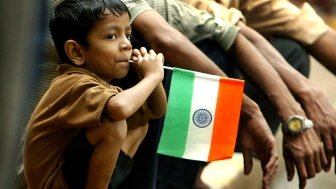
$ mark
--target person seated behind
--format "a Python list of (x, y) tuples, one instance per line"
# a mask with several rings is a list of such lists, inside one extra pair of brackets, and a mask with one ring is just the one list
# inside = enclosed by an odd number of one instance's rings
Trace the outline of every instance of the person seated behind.
[[(266, 53), (270, 48), (265, 48), (265, 38), (271, 41), (280, 36), (284, 36), (297, 41), (300, 45), (304, 46), (307, 52), (330, 71), (336, 75), (335, 53), (332, 53), (336, 34), (335, 30), (328, 26), (323, 20), (308, 3), (304, 3), (296, 7), (290, 1), (272, 0), (256, 0), (252, 1), (246, 0), (242, 1), (230, 0), (225, 1), (219, 0), (204, 1), (202, 0), (182, 0), (200, 9), (205, 10), (237, 25), (241, 28), (241, 33), (256, 45), (256, 46), (276, 69), (282, 74), (284, 79), (292, 93), (301, 104), (308, 118), (312, 120), (314, 124), (314, 129), (316, 133), (322, 141), (327, 161), (327, 165), (323, 167), (323, 170), (330, 171), (332, 158), (336, 153), (335, 143), (336, 129), (336, 116), (329, 115), (336, 115), (336, 110), (328, 101), (324, 94), (307, 79), (297, 74), (295, 74), (289, 77), (288, 73), (295, 73), (284, 67), (287, 65), (282, 63), (274, 56)], [(288, 176), (288, 180), (292, 180), (294, 175), (294, 169), (290, 166), (286, 166)], [(299, 78), (297, 82), (292, 82), (290, 78)], [(314, 174), (307, 174), (307, 178), (314, 177)], [(303, 181), (304, 175), (303, 173), (300, 180)], [(243, 22), (246, 19), (247, 28)], [(305, 182), (300, 182), (302, 188)], [(253, 27), (255, 31), (247, 27)], [(264, 37), (257, 36), (262, 34)], [(328, 117), (328, 119), (323, 118)]]
[[(163, 55), (152, 50), (148, 52), (145, 48), (135, 49), (132, 56), (132, 46), (130, 42), (131, 30), (129, 21), (130, 15), (126, 6), (119, 0), (65, 0), (56, 7), (54, 16), (50, 21), (50, 30), (58, 53), (61, 59), (61, 64), (57, 67), (60, 75), (53, 80), (49, 88), (36, 107), (28, 124), (24, 147), (24, 173), (29, 188), (116, 188), (129, 173), (132, 167), (132, 158), (146, 134), (149, 119), (164, 116), (166, 105), (166, 96), (161, 83), (164, 77), (163, 66)], [(126, 76), (130, 68), (129, 61), (131, 57), (135, 64), (135, 69), (140, 81), (134, 86), (124, 90), (117, 86), (110, 85), (109, 82)]]
[[(221, 40), (218, 36), (224, 37), (230, 27), (223, 20), (209, 15), (202, 11), (198, 11), (182, 3), (173, 0), (167, 1), (162, 1), (145, 0), (164, 17), (170, 24), (183, 33), (191, 40), (195, 42), (202, 37), (202, 39), (209, 38), (219, 43), (224, 50), (229, 50), (229, 54), (235, 58), (237, 64), (248, 78), (252, 79), (267, 96), (269, 100), (276, 109), (275, 113), (284, 121), (291, 115), (301, 115), (305, 117), (305, 111), (301, 106), (301, 102), (294, 97), (292, 93), (299, 93), (304, 94), (298, 89), (310, 86), (305, 78), (290, 66), (287, 63), (269, 43), (267, 47), (272, 47), (267, 49), (271, 56), (266, 56), (267, 53), (263, 52), (254, 44), (242, 33), (232, 36), (233, 42), (232, 47), (228, 46), (227, 40)], [(287, 164), (289, 178), (294, 176), (294, 169), (296, 166), (300, 182), (299, 184), (301, 188), (305, 185), (307, 179), (313, 177), (325, 167), (326, 161), (325, 156), (321, 142), (313, 129), (307, 129), (302, 134), (293, 136), (291, 133), (285, 133), (283, 140), (284, 153)], [(139, 18), (136, 18), (131, 26), (143, 33), (152, 25), (158, 30), (162, 24), (155, 23), (153, 18), (150, 23), (146, 24), (146, 19), (140, 24)], [(189, 68), (195, 66), (197, 71), (205, 63), (198, 63), (189, 60), (188, 65), (178, 64)], [(145, 39), (148, 39), (153, 47), (162, 47), (165, 45), (156, 45), (152, 43), (151, 39), (156, 38), (151, 36), (144, 36)], [(169, 54), (174, 54), (169, 52), (164, 55), (168, 61)], [(298, 80), (304, 84), (298, 88)], [(167, 171), (169, 177), (172, 181), (171, 172)], [(147, 14), (151, 11), (146, 11), (139, 16)], [(169, 61), (173, 65), (177, 65), (177, 62)], [(153, 28), (148, 35), (155, 33)], [(244, 161), (247, 156), (243, 152)], [(268, 187), (266, 181), (263, 187)], [(172, 47), (171, 42), (167, 47)], [(246, 168), (244, 173), (249, 173)], [(191, 55), (198, 51), (192, 51)], [(248, 165), (246, 160), (244, 166)], [(239, 140), (245, 137), (238, 137)], [(307, 162), (307, 159), (314, 161)], [(273, 74), (269, 74), (272, 69)], [(314, 154), (309, 152), (314, 150)], [(183, 45), (188, 43), (179, 43)], [(275, 64), (274, 62), (275, 58), (277, 59)], [(319, 162), (317, 165), (313, 162)], [(311, 165), (315, 167), (310, 169)], [(132, 14), (132, 6), (130, 10)], [(166, 167), (174, 167), (170, 165)], [(167, 30), (166, 27), (161, 27)], [(168, 164), (164, 163), (165, 167)], [(270, 59), (268, 57), (275, 57)], [(244, 112), (244, 105), (242, 109)], [(165, 53), (164, 49), (161, 50)], [(180, 47), (175, 49), (181, 49)]]

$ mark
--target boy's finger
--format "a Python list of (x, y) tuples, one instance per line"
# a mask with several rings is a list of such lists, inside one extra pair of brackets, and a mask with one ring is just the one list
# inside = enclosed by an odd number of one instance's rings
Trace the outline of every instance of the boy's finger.
[(149, 54), (150, 58), (154, 60), (156, 58), (156, 54), (154, 50), (150, 49), (152, 50), (149, 50)]
[(150, 49), (149, 52), (149, 54), (156, 54), (154, 50), (152, 49)]
[(164, 57), (162, 53), (158, 53), (156, 58), (163, 61), (161, 62), (164, 63)]
[(140, 55), (140, 51), (137, 49), (133, 49), (133, 53), (132, 51), (133, 56), (139, 56)]
[(141, 46), (140, 51), (143, 57), (145, 54), (149, 54), (147, 52), (147, 49), (144, 47), (142, 47)]

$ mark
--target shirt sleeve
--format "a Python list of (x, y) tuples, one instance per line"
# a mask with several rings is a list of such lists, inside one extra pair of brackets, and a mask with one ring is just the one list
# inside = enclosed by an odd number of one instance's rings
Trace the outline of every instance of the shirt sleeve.
[(213, 15), (216, 15), (229, 22), (232, 24), (236, 25), (239, 21), (246, 23), (245, 17), (243, 16), (242, 12), (237, 9), (232, 7), (230, 8), (226, 7), (223, 5), (213, 0), (179, 0), (186, 3), (200, 10), (206, 11), (207, 12)]
[(236, 36), (239, 32), (239, 28), (217, 16), (212, 15), (204, 11), (199, 10), (191, 6), (179, 1), (170, 0), (168, 5), (171, 6), (168, 13), (168, 22), (182, 33), (194, 43), (207, 39), (213, 40), (218, 42), (225, 51), (229, 49), (235, 40)]
[(308, 3), (304, 3), (302, 7), (298, 8), (289, 1), (271, 0), (259, 0), (257, 1), (246, 1), (246, 3), (242, 4), (241, 10), (245, 16), (248, 25), (256, 30), (265, 36), (279, 35), (288, 36), (295, 39), (304, 44), (308, 45), (312, 44), (322, 35), (330, 28)]
[(103, 124), (103, 111), (106, 104), (109, 99), (121, 91), (121, 89), (116, 87), (107, 87), (92, 80), (88, 79), (82, 79), (81, 82), (78, 82), (72, 86), (70, 88), (69, 92), (65, 94), (66, 96), (67, 102), (59, 112), (58, 115), (58, 119), (60, 123), (63, 127), (73, 127), (82, 126), (86, 127), (95, 126)]
[(145, 0), (122, 0), (128, 8), (131, 15), (130, 23), (132, 23), (138, 15), (140, 15), (142, 12), (150, 10), (153, 10), (148, 4)]

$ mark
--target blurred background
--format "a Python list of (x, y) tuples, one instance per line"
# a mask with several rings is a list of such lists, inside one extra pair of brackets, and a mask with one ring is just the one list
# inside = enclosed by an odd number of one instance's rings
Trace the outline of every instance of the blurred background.
[(0, 22), (1, 26), (0, 33), (0, 85), (0, 124), (0, 189), (10, 189), (14, 188), (15, 172), (19, 140), (27, 119), (29, 111), (32, 91), (34, 91), (34, 81), (38, 76), (36, 65), (38, 64), (40, 56), (40, 40), (42, 39), (41, 30), (41, 22), (43, 18), (43, 0), (37, 0), (31, 1), (29, 0), (2, 0), (0, 3)]
[[(45, 13), (44, 11), (45, 1), (41, 0), (2, 0), (0, 3), (0, 25), (1, 23), (0, 35), (0, 112), (0, 189), (10, 189), (15, 188), (15, 180), (16, 164), (18, 149), (23, 131), (33, 107), (32, 103), (36, 101), (34, 93), (37, 89), (37, 85), (39, 77), (38, 65), (40, 61), (42, 50), (42, 25), (45, 20)], [(243, 167), (241, 154), (236, 154), (233, 159), (224, 161), (213, 162), (206, 167), (202, 175), (202, 179), (212, 188), (217, 189), (221, 189), (260, 188), (260, 182), (261, 174), (260, 166), (257, 160), (254, 161), (255, 166), (250, 176), (244, 176), (242, 173)], [(336, 108), (336, 78), (322, 67), (312, 58), (312, 68), (311, 77), (312, 81), (322, 89), (331, 102)], [(328, 24), (336, 28), (336, 20), (335, 16), (336, 0), (309, 0), (312, 3)], [(324, 189), (335, 188), (336, 184), (335, 176), (332, 169), (329, 173), (320, 174), (314, 179), (308, 181), (308, 189)], [(278, 174), (273, 182), (272, 189), (297, 188), (298, 184), (296, 176), (291, 183), (286, 181), (286, 176), (281, 155), (281, 151), (279, 151), (280, 156), (280, 168)], [(278, 132), (277, 141), (281, 141), (281, 132)], [(298, 3), (302, 0), (296, 0)], [(281, 146), (277, 149), (281, 150)]]

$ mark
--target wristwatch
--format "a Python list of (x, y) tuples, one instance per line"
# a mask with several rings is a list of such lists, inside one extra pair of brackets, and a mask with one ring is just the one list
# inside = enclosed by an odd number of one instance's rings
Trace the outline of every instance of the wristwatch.
[(289, 116), (289, 118), (287, 120), (282, 122), (282, 131), (285, 132), (293, 134), (297, 134), (302, 132), (306, 129), (314, 127), (313, 126), (313, 122), (309, 119), (306, 118), (302, 116), (296, 115), (292, 115), (294, 116)]

